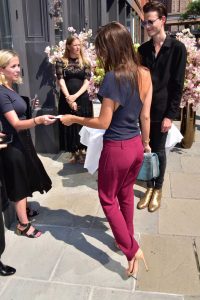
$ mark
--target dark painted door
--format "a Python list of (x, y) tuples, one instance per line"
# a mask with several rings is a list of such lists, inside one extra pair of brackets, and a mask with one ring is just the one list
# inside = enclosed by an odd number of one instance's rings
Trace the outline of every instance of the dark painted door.
[[(54, 91), (55, 83), (55, 78), (54, 71), (51, 64), (49, 64), (46, 54), (44, 53), (45, 47), (55, 42), (55, 34), (53, 30), (53, 20), (49, 10), (49, 1), (45, 0), (9, 0), (9, 4), (11, 24), (11, 28), (13, 40), (13, 48), (18, 52), (20, 57), (23, 81), (23, 85), (19, 85), (19, 93), (24, 96), (28, 96), (31, 100), (36, 94), (40, 102), (41, 108), (34, 111), (34, 114), (56, 114), (56, 103)], [(36, 148), (38, 152), (45, 152), (53, 153), (58, 152), (59, 147), (58, 142), (58, 130), (57, 125), (45, 127), (41, 126), (36, 127), (33, 136)]]

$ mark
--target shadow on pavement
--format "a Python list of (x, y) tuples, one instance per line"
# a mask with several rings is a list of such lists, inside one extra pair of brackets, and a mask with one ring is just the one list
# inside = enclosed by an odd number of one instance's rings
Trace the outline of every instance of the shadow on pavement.
[[(105, 245), (114, 252), (118, 252), (114, 242), (114, 238), (107, 232), (109, 228), (105, 225), (106, 219), (105, 217), (99, 217), (88, 215), (82, 216), (76, 215), (66, 210), (62, 209), (54, 210), (44, 206), (39, 206), (39, 202), (31, 202), (31, 207), (39, 209), (39, 215), (34, 219), (33, 226), (41, 230), (43, 233), (48, 232), (57, 240), (63, 241), (65, 243), (72, 246), (81, 252), (85, 254), (91, 258), (97, 261), (101, 264), (106, 268), (111, 271), (119, 274), (124, 280), (127, 279), (125, 275), (125, 270), (121, 263), (115, 260), (103, 250), (97, 247), (93, 244), (87, 240), (91, 238), (96, 239), (95, 243), (99, 244), (99, 242)], [(10, 229), (15, 231), (15, 228)], [(77, 253), (75, 257), (78, 258)]]
[(61, 176), (65, 176), (69, 175), (78, 174), (87, 173), (87, 169), (84, 169), (83, 164), (78, 164), (80, 163), (74, 164), (67, 163), (63, 164), (63, 169), (58, 172), (58, 175)]

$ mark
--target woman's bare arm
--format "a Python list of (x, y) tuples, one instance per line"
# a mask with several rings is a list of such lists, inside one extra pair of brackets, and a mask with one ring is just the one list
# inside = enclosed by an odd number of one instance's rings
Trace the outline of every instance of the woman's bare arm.
[(141, 79), (139, 83), (140, 97), (143, 103), (143, 105), (142, 110), (140, 115), (141, 127), (142, 140), (145, 150), (145, 151), (149, 152), (150, 150), (149, 144), (150, 140), (149, 141), (150, 129), (150, 112), (152, 97), (152, 83), (151, 79), (150, 72), (146, 70), (142, 70), (140, 74), (141, 74)]
[(69, 126), (74, 123), (77, 123), (81, 125), (86, 126), (93, 128), (102, 129), (107, 129), (109, 126), (111, 122), (114, 110), (115, 110), (115, 102), (108, 98), (104, 98), (102, 104), (100, 112), (99, 117), (91, 118), (80, 117), (73, 115), (65, 115), (60, 119), (63, 124)]
[(26, 120), (20, 120), (14, 110), (13, 110), (4, 114), (5, 117), (11, 125), (17, 131), (23, 130), (25, 129), (29, 129), (41, 124), (48, 125), (52, 124), (56, 121), (55, 116), (51, 115), (47, 115), (37, 116), (37, 117)]

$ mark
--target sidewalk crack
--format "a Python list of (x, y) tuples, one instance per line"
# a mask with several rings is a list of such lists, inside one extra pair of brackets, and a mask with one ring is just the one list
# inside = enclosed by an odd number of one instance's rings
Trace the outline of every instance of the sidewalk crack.
[(194, 238), (193, 242), (192, 246), (193, 244), (193, 248), (196, 264), (198, 273), (199, 281), (200, 279), (200, 263), (198, 254), (197, 249), (197, 247), (195, 239)]

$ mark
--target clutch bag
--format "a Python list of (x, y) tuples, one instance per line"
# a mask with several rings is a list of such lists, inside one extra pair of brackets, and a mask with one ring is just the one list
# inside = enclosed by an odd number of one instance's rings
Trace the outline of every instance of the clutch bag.
[(137, 177), (137, 180), (148, 181), (159, 176), (160, 171), (159, 170), (159, 161), (158, 157), (156, 153), (144, 153), (144, 157), (143, 162), (141, 168)]

